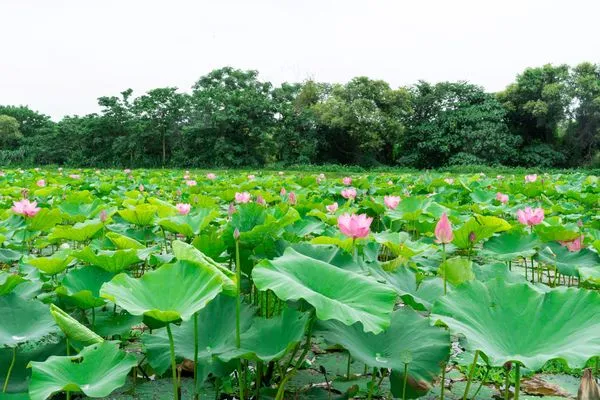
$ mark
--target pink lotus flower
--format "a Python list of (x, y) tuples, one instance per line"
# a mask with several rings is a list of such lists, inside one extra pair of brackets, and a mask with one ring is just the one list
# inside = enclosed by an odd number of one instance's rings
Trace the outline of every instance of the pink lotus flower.
[(445, 211), (442, 215), (435, 228), (436, 243), (442, 244), (446, 244), (451, 243), (454, 237), (451, 224)]
[(183, 177), (184, 180), (188, 180), (190, 179), (190, 175), (189, 174), (185, 174)]
[(258, 195), (256, 199), (256, 202), (261, 205), (266, 205), (266, 202), (264, 198), (262, 197), (264, 196)]
[(0, 171), (0, 177), (4, 177), (6, 175), (4, 171)]
[(352, 178), (350, 177), (344, 177), (342, 180), (343, 184), (347, 186), (350, 186), (352, 183)]
[(213, 173), (208, 173), (206, 176), (206, 178), (210, 180), (214, 180), (216, 179), (216, 175)]
[(250, 202), (251, 198), (251, 197), (250, 193), (246, 192), (241, 192), (243, 193), (236, 192), (235, 197), (236, 204), (237, 203), (246, 203)]
[(390, 180), (386, 183), (390, 186), (394, 185), (392, 184), (394, 183)]
[(339, 206), (338, 206), (337, 202), (334, 203), (330, 205), (327, 205), (326, 208), (329, 213), (334, 214), (337, 210)]
[(12, 211), (18, 214), (22, 215), (26, 217), (32, 217), (36, 215), (42, 208), (37, 207), (37, 201), (30, 202), (28, 199), (24, 199), (18, 202), (13, 202)]
[(399, 204), (400, 200), (400, 197), (398, 196), (385, 196), (384, 198), (384, 202), (385, 204), (388, 208), (393, 210), (396, 209)]
[(69, 177), (73, 179), (80, 179), (80, 175), (78, 174), (70, 174)]
[(288, 201), (290, 205), (296, 205), (297, 203), (297, 198), (295, 193), (294, 192), (290, 192), (288, 197)]
[(108, 215), (106, 210), (102, 210), (99, 215), (99, 218), (101, 222), (106, 222)]
[(338, 226), (341, 232), (345, 235), (354, 239), (366, 237), (370, 231), (370, 226), (374, 218), (369, 217), (365, 214), (356, 215), (356, 214), (350, 215), (346, 213), (338, 217)]
[(454, 183), (454, 179), (452, 178), (445, 178), (444, 180), (447, 184), (452, 185)]
[(284, 174), (284, 172), (282, 171), (280, 171), (278, 172), (279, 176), (283, 176)]
[(231, 215), (235, 213), (236, 211), (236, 209), (233, 203), (230, 203), (228, 209), (228, 214), (231, 218)]
[(507, 194), (503, 194), (499, 192), (496, 195), (496, 200), (504, 204), (508, 203), (509, 199), (509, 197)]
[(131, 172), (131, 169), (125, 169), (123, 170), (124, 174), (128, 175), (131, 174), (132, 170)]
[(180, 215), (188, 215), (191, 209), (191, 205), (186, 203), (179, 203), (175, 206)]
[(525, 175), (525, 177), (524, 178), (526, 183), (532, 183), (536, 181), (537, 179), (537, 174), (528, 174), (530, 175)]
[(139, 187), (138, 188), (140, 192), (142, 192), (146, 189), (145, 188), (143, 184), (139, 184)]
[(35, 171), (38, 172), (41, 170), (39, 167), (34, 168)]
[(43, 179), (41, 179), (37, 181), (36, 184), (39, 187), (45, 187), (46, 185), (46, 181)]
[(581, 235), (581, 236), (573, 240), (569, 241), (559, 241), (560, 244), (567, 247), (567, 249), (571, 252), (577, 252), (582, 249), (584, 240), (584, 235)]
[(353, 188), (346, 188), (348, 189), (343, 189), (341, 192), (342, 197), (346, 198), (347, 199), (355, 199), (357, 195), (357, 193), (355, 189)]
[(285, 188), (283, 186), (280, 191), (280, 195), (283, 196), (285, 196), (287, 192)]
[(503, 180), (504, 178), (504, 176), (502, 175), (497, 175), (496, 179), (499, 180)]
[(253, 180), (255, 179), (255, 175), (251, 174), (247, 176), (248, 180)]
[(540, 208), (533, 209), (528, 207), (523, 210), (518, 210), (517, 213), (518, 220), (521, 224), (531, 226), (540, 224), (544, 219), (544, 209)]
[(192, 187), (197, 185), (197, 182), (194, 180), (186, 180), (185, 183), (187, 186)]

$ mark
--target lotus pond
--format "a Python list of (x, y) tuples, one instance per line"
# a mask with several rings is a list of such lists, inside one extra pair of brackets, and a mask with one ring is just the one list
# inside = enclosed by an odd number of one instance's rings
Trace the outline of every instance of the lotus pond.
[(575, 398), (584, 367), (597, 375), (600, 357), (600, 179), (580, 173), (550, 175), (418, 174), (364, 173), (343, 175), (311, 172), (29, 169), (0, 172), (0, 399), (96, 398), (117, 399), (292, 399), (407, 398), (450, 399)]

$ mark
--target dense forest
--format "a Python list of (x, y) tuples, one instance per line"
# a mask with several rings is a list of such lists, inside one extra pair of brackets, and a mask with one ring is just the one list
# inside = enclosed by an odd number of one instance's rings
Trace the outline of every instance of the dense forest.
[(337, 164), (371, 166), (385, 165), (430, 168), (458, 165), (488, 165), (561, 167), (600, 166), (600, 65), (583, 63), (575, 67), (550, 65), (526, 69), (501, 93), (488, 93), (481, 87), (464, 81), (433, 83), (421, 81), (411, 86), (394, 89), (384, 81), (358, 77), (344, 84), (333, 84), (310, 81), (275, 86), (259, 79), (258, 72), (224, 67), (201, 77), (192, 87), (191, 92), (183, 92), (174, 87), (156, 88), (136, 97), (130, 89), (117, 96), (99, 97), (100, 113), (81, 116), (68, 116), (57, 122), (25, 106), (0, 105), (0, 165), (31, 165), (54, 164), (79, 166), (176, 167), (230, 167), (314, 164)]

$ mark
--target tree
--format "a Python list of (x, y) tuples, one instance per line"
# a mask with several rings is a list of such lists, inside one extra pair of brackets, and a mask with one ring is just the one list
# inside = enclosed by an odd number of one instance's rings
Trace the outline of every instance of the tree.
[(19, 122), (13, 117), (6, 115), (0, 115), (0, 145), (2, 148), (11, 147), (20, 139), (23, 137), (23, 136), (19, 129)]
[(433, 85), (422, 81), (410, 89), (412, 95), (413, 113), (407, 123), (407, 128), (402, 143), (403, 155), (400, 160), (401, 164), (424, 168), (438, 167), (455, 164), (513, 164), (521, 141), (519, 137), (510, 133), (505, 122), (506, 113), (502, 106), (491, 94), (485, 93), (481, 87), (464, 82), (444, 82)]

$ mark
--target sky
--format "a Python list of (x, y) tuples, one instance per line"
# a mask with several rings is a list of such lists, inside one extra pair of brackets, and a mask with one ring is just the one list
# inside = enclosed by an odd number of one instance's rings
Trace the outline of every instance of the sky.
[(393, 87), (409, 85), (421, 79), (433, 82), (465, 80), (481, 85), (489, 91), (500, 91), (526, 68), (550, 63), (575, 65), (583, 61), (600, 63), (600, 39), (598, 20), (600, 1), (592, 0), (194, 0), (0, 0), (0, 104), (27, 105), (57, 120), (64, 116), (98, 112), (97, 98), (132, 88), (137, 95), (153, 88), (175, 86), (186, 92), (200, 76), (222, 66), (259, 70), (259, 78), (276, 84), (314, 79), (320, 81), (345, 83), (356, 75), (385, 80)]

